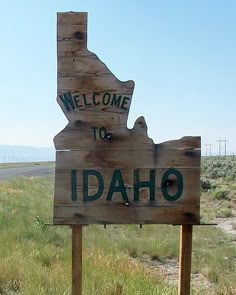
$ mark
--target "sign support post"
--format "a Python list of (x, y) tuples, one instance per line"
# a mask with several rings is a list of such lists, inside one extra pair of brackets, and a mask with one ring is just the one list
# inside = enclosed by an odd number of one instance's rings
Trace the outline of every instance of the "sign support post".
[(72, 295), (81, 295), (82, 293), (82, 225), (72, 225)]
[(193, 225), (181, 225), (180, 232), (180, 243), (179, 264), (179, 280), (178, 295), (189, 295), (190, 293), (191, 272), (191, 266), (192, 246), (192, 233)]

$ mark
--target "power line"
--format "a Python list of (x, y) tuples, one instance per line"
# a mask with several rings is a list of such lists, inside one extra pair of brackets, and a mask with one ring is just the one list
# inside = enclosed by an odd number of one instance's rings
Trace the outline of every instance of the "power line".
[(206, 150), (206, 156), (208, 156), (208, 150), (209, 152), (209, 156), (211, 156), (211, 150), (212, 144), (205, 144)]
[(224, 154), (226, 157), (227, 151), (227, 142), (230, 140), (224, 139), (220, 139), (216, 141), (219, 143), (219, 156), (221, 156), (222, 144), (223, 142), (224, 144), (223, 146), (224, 150)]

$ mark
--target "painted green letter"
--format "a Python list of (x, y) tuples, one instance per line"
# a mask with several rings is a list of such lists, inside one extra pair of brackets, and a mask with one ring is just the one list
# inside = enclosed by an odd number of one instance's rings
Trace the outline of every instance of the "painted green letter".
[[(165, 172), (162, 178), (161, 184), (162, 188), (161, 186), (162, 193), (165, 199), (169, 201), (174, 201), (178, 200), (181, 196), (183, 191), (183, 178), (181, 173), (177, 170), (173, 168), (171, 168)], [(169, 181), (168, 180), (169, 175), (175, 175), (177, 179), (177, 193), (174, 195), (173, 196), (169, 195), (168, 190), (168, 186), (165, 184)]]
[(139, 176), (139, 169), (135, 169), (134, 172), (134, 201), (138, 201), (139, 199), (139, 189), (141, 188), (148, 187), (150, 191), (150, 201), (155, 201), (155, 169), (150, 169), (150, 176), (149, 181), (140, 181)]
[[(121, 171), (118, 169), (114, 170), (114, 171), (110, 186), (109, 191), (107, 195), (107, 199), (109, 202), (112, 198), (114, 192), (120, 192), (124, 201), (128, 201), (128, 198), (124, 184), (123, 177), (122, 179)], [(118, 181), (118, 186), (116, 186), (116, 184)]]
[(111, 105), (114, 106), (116, 106), (118, 109), (120, 106), (122, 96), (120, 95), (119, 94), (118, 98), (116, 94), (113, 94)]
[(59, 95), (59, 97), (62, 102), (64, 106), (67, 111), (71, 111), (72, 108), (74, 111), (75, 107), (72, 96), (70, 92), (67, 93), (62, 94), (64, 95)]
[(127, 107), (126, 106), (128, 102), (130, 99), (129, 97), (124, 97), (123, 100), (121, 107), (122, 109), (127, 110)]
[[(92, 201), (96, 200), (100, 197), (103, 192), (104, 188), (104, 182), (102, 176), (98, 171), (94, 170), (84, 170), (83, 173), (83, 201)], [(98, 188), (97, 192), (93, 195), (89, 195), (89, 176), (94, 176), (97, 178), (98, 184)]]

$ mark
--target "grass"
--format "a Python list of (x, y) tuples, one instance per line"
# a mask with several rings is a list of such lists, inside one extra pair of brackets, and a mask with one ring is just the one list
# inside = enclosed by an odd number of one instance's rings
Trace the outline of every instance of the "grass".
[[(0, 182), (0, 230), (1, 234), (0, 253), (0, 294), (71, 294), (71, 232), (69, 227), (58, 227), (46, 226), (46, 223), (51, 223), (52, 209), (53, 179), (35, 178), (18, 178), (8, 182)], [(143, 290), (147, 290), (147, 294), (176, 294), (176, 288), (169, 287), (163, 278), (154, 278), (147, 274), (141, 264), (131, 262), (129, 256), (129, 247), (132, 242), (129, 236), (131, 232), (134, 239), (138, 228), (112, 227), (105, 230), (100, 226), (90, 226), (84, 228), (84, 252), (83, 270), (84, 294), (143, 294)], [(155, 243), (149, 246), (150, 251), (155, 249)], [(140, 233), (136, 239), (141, 241), (141, 232), (139, 228)], [(141, 251), (141, 245), (138, 250)]]
[[(64, 295), (71, 295), (71, 231), (69, 227), (48, 226), (52, 219), (53, 191), (53, 178), (17, 178), (7, 182), (0, 182), (0, 295), (18, 294), (31, 295), (37, 294)], [(90, 295), (98, 294), (105, 295), (134, 295), (177, 294), (177, 286), (170, 282), (165, 273), (160, 271), (150, 272), (142, 262), (143, 257), (149, 257), (150, 261), (161, 263), (167, 266), (170, 259), (178, 263), (179, 247), (179, 227), (166, 225), (146, 225), (141, 229), (136, 225), (110, 225), (105, 229), (100, 225), (83, 226), (83, 294)], [(236, 247), (232, 240), (216, 227), (210, 226), (195, 226), (193, 237), (192, 274), (198, 274), (208, 282), (211, 294), (236, 294)], [(234, 210), (235, 186), (232, 184), (226, 189), (224, 180), (214, 178), (215, 188), (202, 192), (201, 200), (202, 206), (201, 211), (203, 220), (209, 222), (215, 218), (220, 209)], [(213, 194), (214, 190), (227, 190), (227, 198), (214, 198)], [(192, 294), (204, 294), (204, 290), (199, 287), (192, 288)]]

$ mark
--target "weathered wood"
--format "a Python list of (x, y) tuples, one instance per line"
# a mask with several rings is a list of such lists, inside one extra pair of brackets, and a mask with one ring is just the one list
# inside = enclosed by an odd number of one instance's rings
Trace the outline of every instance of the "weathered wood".
[(199, 208), (167, 207), (139, 207), (141, 208), (127, 206), (124, 204), (114, 208), (107, 206), (102, 206), (86, 207), (86, 205), (82, 207), (61, 207), (54, 206), (54, 223), (57, 224), (122, 224), (194, 224), (198, 221), (199, 217)]
[[(177, 170), (181, 173), (184, 181), (183, 186), (185, 188), (199, 188), (198, 183), (200, 169), (186, 168), (181, 168)], [(56, 188), (71, 188), (71, 169), (56, 169)], [(134, 183), (134, 170), (132, 169), (124, 168), (119, 170), (122, 176), (124, 183), (125, 187), (132, 188)], [(115, 170), (112, 168), (105, 168), (101, 167), (99, 170), (97, 167), (96, 171), (102, 176), (104, 183), (104, 188), (109, 188), (111, 180)], [(154, 168), (155, 180), (155, 187), (160, 188), (162, 187), (162, 179), (163, 175), (167, 172), (169, 168)], [(150, 168), (144, 168), (139, 170), (140, 181), (146, 181), (150, 180)], [(80, 169), (76, 169), (77, 183), (77, 188), (83, 188), (83, 177), (84, 169), (81, 167)], [(98, 188), (98, 181), (96, 177), (91, 176), (89, 179), (89, 188)], [(174, 175), (171, 175), (167, 178), (172, 182), (168, 184), (168, 188), (171, 189), (177, 187), (176, 178)]]
[[(58, 78), (58, 90), (59, 88), (61, 94), (64, 94), (64, 92), (80, 90), (79, 94), (83, 94), (88, 95), (90, 92), (92, 90), (96, 92), (112, 93), (113, 89), (118, 89), (116, 88), (124, 87), (124, 92), (120, 90), (120, 92), (116, 92), (117, 95), (123, 95), (127, 92), (126, 88), (130, 89), (133, 86), (131, 84), (129, 88), (129, 82), (126, 87), (126, 83), (122, 82), (118, 80), (114, 77), (107, 74), (106, 75), (102, 75), (98, 73), (89, 79), (88, 80), (89, 75), (86, 80), (86, 78), (82, 79), (78, 77), (74, 77), (72, 76), (68, 77)], [(95, 67), (94, 71), (99, 71), (99, 68)], [(106, 92), (103, 91), (106, 89)], [(84, 91), (87, 90), (86, 92)]]
[[(162, 206), (169, 207), (192, 207), (199, 206), (198, 193), (194, 192), (199, 190), (197, 187), (184, 187), (183, 192), (180, 198), (176, 201), (169, 201), (164, 198), (162, 191), (160, 187), (155, 187), (155, 200), (150, 200), (150, 189), (144, 188), (139, 189), (139, 197), (137, 202), (135, 199), (136, 195), (134, 189), (127, 187), (126, 190), (126, 194), (127, 198), (125, 199), (120, 192), (113, 192), (111, 201), (108, 196), (109, 188), (104, 188), (101, 196), (95, 201), (92, 200), (85, 202), (83, 196), (83, 188), (77, 188), (76, 193), (77, 199), (72, 201), (71, 192), (71, 187), (64, 188), (58, 188), (55, 192), (58, 197), (55, 201), (55, 206), (86, 206), (87, 208), (91, 206), (107, 206), (114, 207), (114, 211), (119, 204), (123, 205), (127, 199), (131, 206), (137, 207), (158, 207)], [(88, 188), (88, 195), (91, 196), (96, 195), (98, 188)], [(176, 187), (172, 188), (168, 188), (168, 192), (170, 196), (176, 194), (177, 188)], [(192, 194), (191, 198), (188, 196)]]
[[(75, 188), (76, 200), (72, 198), (71, 174), (71, 170), (59, 170), (61, 169), (56, 170), (56, 175), (55, 192), (56, 198), (54, 204), (56, 206), (62, 206), (65, 211), (70, 209), (66, 206), (86, 206), (86, 208), (97, 206), (98, 207), (105, 206), (109, 211), (109, 207), (115, 210), (119, 207), (123, 207), (125, 201), (124, 197), (126, 197), (129, 202), (129, 207), (136, 207), (138, 211), (143, 207), (179, 207), (187, 209), (191, 207), (194, 208), (195, 214), (199, 207), (199, 186), (195, 186), (199, 178), (199, 170), (191, 169), (183, 169), (179, 170), (183, 178), (183, 191), (180, 198), (174, 201), (166, 200), (163, 194), (162, 188), (167, 184), (162, 182), (163, 175), (169, 170), (167, 169), (152, 169), (155, 173), (155, 178), (153, 182), (154, 198), (150, 198), (150, 187), (141, 187), (137, 194), (134, 189), (134, 171), (127, 169), (120, 170), (124, 184), (125, 194), (120, 192), (113, 192), (109, 201), (109, 192), (111, 185), (111, 181), (114, 170), (110, 168), (102, 169), (95, 171), (103, 178), (103, 190), (98, 199), (84, 202), (84, 190), (85, 180), (83, 176), (84, 170), (80, 169), (76, 170), (76, 186)], [(175, 175), (169, 175), (168, 180), (167, 193), (171, 196), (175, 196), (178, 190), (178, 182)], [(99, 189), (99, 179), (92, 175), (89, 177), (88, 190), (88, 195), (92, 196), (96, 195)], [(139, 173), (140, 181), (150, 181), (150, 169), (139, 169)], [(129, 222), (129, 211), (124, 211), (127, 216), (123, 215), (122, 217), (123, 223)], [(167, 214), (166, 219), (168, 223), (169, 216)]]
[[(133, 93), (134, 83), (133, 81), (121, 82), (114, 76), (104, 63), (100, 61), (96, 55), (87, 50), (87, 14), (79, 13), (70, 13), (68, 14), (58, 14), (58, 72), (58, 95), (57, 100), (63, 111), (70, 122), (74, 122), (78, 120), (78, 115), (81, 122), (91, 122), (87, 117), (87, 112), (81, 111), (79, 106), (80, 104), (78, 94), (83, 100), (83, 95), (85, 95), (86, 110), (88, 105), (94, 98), (95, 105), (95, 113), (103, 108), (103, 118), (106, 112), (111, 119), (109, 123), (113, 122), (109, 112), (114, 111), (114, 119), (121, 122), (126, 122), (132, 94)], [(97, 94), (101, 95), (107, 93), (111, 95), (124, 96), (128, 98), (124, 107), (127, 108), (122, 110), (123, 115), (118, 112), (116, 106), (105, 107), (109, 96), (105, 96), (105, 100), (97, 104), (97, 98), (93, 97)], [(72, 95), (73, 102), (77, 106), (71, 110), (66, 109), (61, 96), (66, 95), (69, 91)], [(57, 148), (57, 141), (55, 137), (55, 144)], [(77, 95), (74, 99), (74, 94)]]
[(193, 226), (191, 225), (186, 225), (186, 224), (181, 226), (180, 239), (180, 246), (179, 277), (179, 284), (178, 295), (189, 295), (190, 293), (191, 272), (191, 267), (192, 247), (192, 232)]
[[(115, 150), (119, 152), (119, 150), (143, 150), (147, 149), (156, 150), (152, 140), (147, 137), (146, 125), (142, 128), (139, 128), (138, 123), (135, 124), (135, 128), (129, 129), (119, 121), (119, 117), (116, 116), (117, 112), (113, 117), (104, 117), (104, 111), (100, 110), (96, 110), (96, 116), (94, 116), (94, 112), (91, 110), (90, 112), (86, 111), (86, 120), (90, 121), (89, 123), (85, 122), (77, 124), (68, 124), (65, 129), (56, 136), (54, 140), (58, 150), (62, 149), (75, 150), (104, 150)], [(104, 131), (107, 133), (112, 135), (112, 140), (107, 140)], [(143, 122), (142, 117), (138, 122)], [(102, 127), (101, 122), (103, 122)]]
[(173, 140), (164, 142), (159, 144), (159, 148), (162, 149), (181, 149), (185, 150), (192, 149), (200, 150), (201, 148), (201, 142), (200, 137), (195, 136), (197, 137), (185, 136), (187, 137), (184, 137), (179, 140)]
[(58, 29), (57, 40), (59, 41), (64, 40), (76, 40), (78, 43), (78, 38), (76, 37), (76, 33), (74, 32), (79, 32), (85, 34), (87, 33), (87, 26), (82, 24), (83, 25), (73, 25), (69, 24), (71, 25), (58, 25)]
[(87, 19), (88, 13), (86, 12), (68, 12), (64, 13), (65, 12), (61, 13), (57, 13), (57, 24), (60, 25), (87, 25)]
[[(57, 34), (58, 46), (57, 63), (58, 67), (57, 84), (57, 101), (69, 122), (63, 130), (55, 136), (54, 143), (57, 150), (56, 159), (54, 210), (54, 224), (125, 223), (153, 223), (198, 224), (200, 220), (199, 216), (200, 196), (200, 137), (188, 137), (156, 144), (148, 137), (146, 121), (143, 117), (138, 118), (131, 129), (127, 128), (127, 122), (135, 83), (132, 80), (121, 82), (98, 57), (87, 49), (87, 13), (58, 13), (58, 29)], [(129, 202), (128, 206), (123, 203)]]
[(82, 293), (82, 226), (80, 225), (73, 225), (72, 228), (72, 295), (81, 295)]
[(127, 169), (144, 168), (168, 168), (172, 167), (179, 168), (181, 167), (186, 168), (195, 168), (199, 170), (199, 165), (200, 151), (191, 151), (190, 155), (187, 151), (171, 150), (171, 151), (143, 149), (144, 150), (123, 150), (125, 151), (100, 149), (98, 150), (65, 151), (58, 151), (56, 157), (56, 169), (62, 168), (67, 169), (76, 169), (77, 167), (81, 169), (90, 168), (98, 169), (99, 168)]

